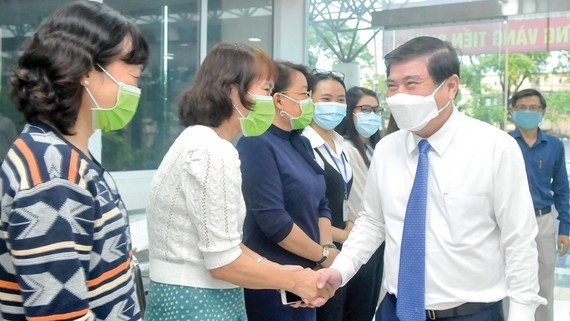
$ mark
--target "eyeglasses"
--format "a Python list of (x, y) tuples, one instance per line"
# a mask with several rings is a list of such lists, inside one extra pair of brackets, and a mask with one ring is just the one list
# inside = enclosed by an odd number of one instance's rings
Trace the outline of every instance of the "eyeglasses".
[(345, 74), (341, 72), (336, 71), (332, 71), (320, 69), (313, 69), (313, 74), (315, 74), (317, 76), (325, 76), (325, 77), (330, 75), (331, 76), (338, 78), (343, 82), (344, 82)]
[(379, 106), (363, 105), (358, 105), (354, 107), (356, 108), (360, 108), (362, 113), (370, 113), (372, 112), (376, 114), (383, 114), (384, 110), (384, 108)]
[(528, 106), (523, 104), (519, 104), (512, 107), (513, 110), (516, 111), (523, 111), (530, 110), (534, 112), (539, 112), (543, 110), (544, 109), (542, 106), (538, 105), (532, 105)]
[(279, 93), (287, 95), (290, 94), (295, 94), (302, 95), (303, 97), (303, 99), (310, 98), (312, 95), (312, 91), (310, 90), (306, 92), (302, 91), (283, 91)]

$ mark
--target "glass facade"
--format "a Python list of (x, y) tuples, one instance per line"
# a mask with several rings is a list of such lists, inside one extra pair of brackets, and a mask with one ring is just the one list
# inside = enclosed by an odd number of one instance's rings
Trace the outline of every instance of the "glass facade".
[[(373, 53), (368, 60), (357, 56), (361, 68), (371, 68), (374, 80), (365, 84), (366, 75), (360, 75), (361, 84), (383, 92), (385, 79), (382, 57), (396, 46), (417, 35), (432, 35), (449, 41), (462, 51), (462, 87), (457, 102), (463, 111), (506, 130), (511, 128), (505, 106), (508, 97), (518, 89), (534, 87), (546, 94), (549, 106), (543, 128), (563, 136), (570, 136), (570, 92), (570, 9), (551, 11), (547, 5), (565, 1), (497, 1), (502, 14), (467, 20), (475, 11), (460, 11), (456, 17), (431, 14), (428, 9), (446, 5), (464, 5), (487, 1), (444, 0), (384, 1), (264, 0), (104, 0), (103, 2), (131, 18), (142, 30), (149, 42), (151, 51), (150, 62), (138, 83), (143, 91), (138, 111), (131, 123), (123, 130), (100, 134), (101, 163), (112, 171), (131, 214), (144, 214), (148, 183), (167, 150), (182, 129), (177, 120), (176, 98), (192, 80), (202, 60), (210, 48), (220, 41), (235, 41), (252, 43), (277, 59), (288, 59), (300, 63), (309, 62), (289, 58), (288, 54), (300, 48), (308, 48), (307, 38), (294, 30), (306, 24), (300, 16), (311, 16), (309, 7), (316, 4), (318, 14), (314, 21), (330, 23), (328, 15), (344, 23), (338, 32), (359, 26), (350, 19), (370, 20), (362, 29), (361, 40)], [(58, 6), (69, 1), (61, 0), (7, 0), (0, 3), (0, 162), (15, 136), (24, 126), (23, 117), (14, 108), (9, 98), (9, 69), (17, 63), (20, 46), (46, 16)], [(570, 314), (570, 259), (566, 256), (558, 259), (556, 274), (556, 316)], [(392, 26), (383, 25), (383, 31), (377, 30), (383, 22), (374, 19), (374, 12), (409, 9), (419, 7), (429, 8), (420, 15), (406, 15), (394, 22)], [(421, 18), (446, 18), (445, 24), (431, 21), (422, 23)], [(563, 138), (570, 157), (570, 141)], [(327, 56), (319, 51), (316, 56)], [(350, 11), (355, 4), (357, 11)]]
[[(204, 51), (221, 41), (249, 42), (271, 55), (273, 44), (273, 1), (230, 0), (168, 0), (164, 1), (106, 0), (104, 3), (118, 10), (133, 20), (141, 29), (149, 42), (151, 52), (149, 64), (139, 80), (142, 94), (137, 113), (129, 125), (123, 130), (101, 133), (101, 162), (110, 171), (152, 170), (157, 168), (167, 150), (182, 129), (177, 120), (176, 99), (192, 79), (198, 68)], [(18, 50), (23, 42), (46, 16), (58, 6), (68, 1), (47, 0), (43, 1), (0, 1), (0, 49), (2, 53), (0, 64), (0, 125), (1, 131), (0, 160), (4, 157), (5, 150), (14, 138), (12, 124), (16, 132), (20, 132), (24, 125), (22, 117), (14, 108), (9, 98), (8, 69), (17, 63)], [(202, 13), (202, 5), (207, 6), (206, 14)]]

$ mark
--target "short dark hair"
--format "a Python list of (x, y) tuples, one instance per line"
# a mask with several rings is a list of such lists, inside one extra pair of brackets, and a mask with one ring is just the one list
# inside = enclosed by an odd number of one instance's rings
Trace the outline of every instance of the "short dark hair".
[[(54, 11), (38, 28), (35, 32), (23, 45), (23, 55), (19, 58), (17, 67), (13, 68), (10, 79), (11, 87), (11, 97), (17, 109), (24, 114), (25, 120), (29, 122), (45, 119), (55, 126), (57, 130), (66, 135), (72, 135), (70, 129), (75, 125), (83, 94), (83, 87), (79, 80), (98, 64), (104, 67), (118, 58), (129, 64), (146, 66), (149, 50), (147, 42), (138, 27), (118, 12), (103, 4), (91, 1), (78, 1), (63, 5)], [(131, 47), (129, 52), (124, 54), (124, 41), (126, 37), (130, 39)]]
[(428, 72), (435, 84), (438, 85), (454, 74), (460, 77), (460, 64), (457, 50), (448, 42), (434, 37), (424, 36), (420, 36), (412, 39), (401, 45), (385, 56), (385, 62), (387, 75), (390, 76), (390, 68), (393, 63), (403, 62), (414, 58), (423, 57), (428, 57), (427, 67)]
[[(335, 129), (340, 134), (352, 142), (365, 162), (366, 166), (371, 165), (366, 154), (367, 149), (365, 145), (361, 140), (355, 126), (354, 120), (352, 116), (356, 106), (362, 97), (367, 96), (374, 97), (379, 104), (379, 101), (377, 93), (367, 88), (355, 86), (349, 89), (346, 93), (347, 110), (346, 115), (347, 115)], [(380, 132), (378, 131), (369, 138), (370, 144), (374, 147), (380, 139)]]
[(288, 61), (277, 61), (276, 64), (278, 72), (278, 78), (272, 91), (272, 95), (276, 93), (285, 91), (290, 87), (293, 73), (295, 71), (301, 72), (307, 80), (308, 90), (312, 79), (312, 74), (306, 66), (300, 64), (296, 64)]
[(524, 89), (517, 92), (513, 95), (509, 101), (511, 107), (513, 107), (517, 100), (518, 100), (524, 97), (532, 96), (536, 96), (539, 98), (541, 105), (544, 109), (548, 106), (546, 100), (542, 94), (537, 90), (529, 88), (530, 89)]
[(222, 42), (214, 46), (201, 65), (193, 81), (181, 95), (178, 102), (179, 120), (182, 126), (200, 125), (217, 127), (233, 114), (233, 106), (229, 94), (231, 85), (237, 85), (241, 104), (250, 110), (254, 102), (246, 97), (248, 88), (255, 79), (266, 76), (275, 82), (277, 77), (277, 71), (274, 61), (259, 48), (242, 43), (232, 43)]

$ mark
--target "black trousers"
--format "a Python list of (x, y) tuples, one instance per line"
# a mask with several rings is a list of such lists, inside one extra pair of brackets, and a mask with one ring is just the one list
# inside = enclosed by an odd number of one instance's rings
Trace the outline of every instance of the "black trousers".
[[(478, 313), (472, 315), (459, 317), (442, 318), (438, 318), (437, 321), (504, 321), (502, 301), (500, 301), (482, 310)], [(397, 300), (395, 296), (391, 294), (386, 294), (379, 307), (376, 314), (376, 321), (400, 321), (396, 315), (396, 302)]]

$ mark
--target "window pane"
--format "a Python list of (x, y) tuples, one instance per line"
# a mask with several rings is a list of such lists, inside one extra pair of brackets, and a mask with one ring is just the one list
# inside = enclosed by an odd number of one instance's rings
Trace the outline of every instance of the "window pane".
[(142, 93), (137, 113), (129, 125), (123, 130), (102, 133), (102, 163), (108, 169), (114, 171), (152, 169), (156, 169), (168, 149), (183, 128), (178, 123), (176, 99), (195, 74), (199, 64), (199, 0), (174, 1), (105, 0), (106, 4), (118, 10), (133, 20), (141, 29), (147, 38), (150, 48), (150, 61), (139, 81)]
[(16, 64), (19, 57), (19, 49), (28, 36), (36, 29), (41, 21), (52, 11), (58, 6), (68, 1), (54, 1), (53, 0), (39, 2), (34, 5), (33, 10), (23, 1), (4, 1), (0, 2), (0, 106), (0, 163), (2, 162), (8, 149), (18, 134), (24, 127), (24, 122), (22, 114), (15, 109), (9, 97), (10, 88), (8, 71)]
[(273, 50), (273, 0), (256, 1), (248, 0), (208, 0), (208, 49), (220, 41), (239, 42), (249, 43), (261, 49), (270, 56), (272, 56)]

